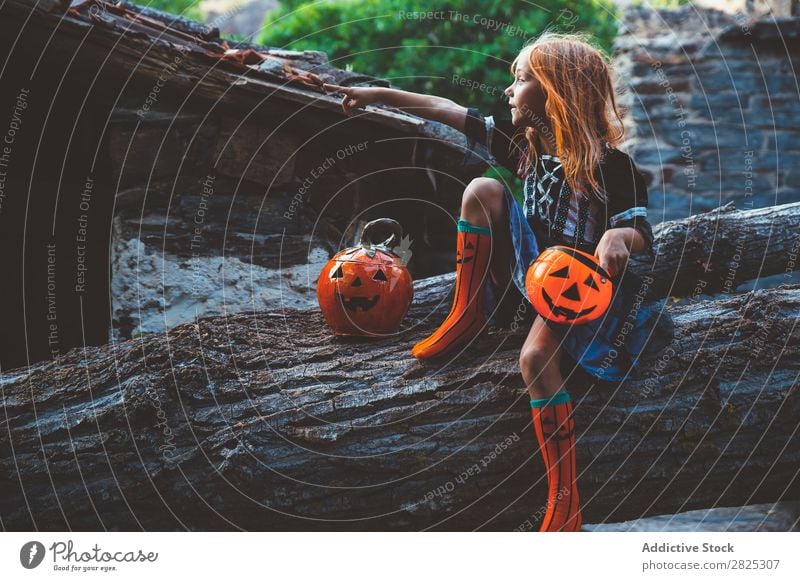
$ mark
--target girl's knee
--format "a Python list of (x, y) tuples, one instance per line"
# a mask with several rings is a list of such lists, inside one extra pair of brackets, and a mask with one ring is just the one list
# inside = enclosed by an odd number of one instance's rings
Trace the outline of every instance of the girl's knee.
[(541, 373), (547, 366), (553, 362), (555, 356), (553, 352), (540, 345), (524, 346), (520, 354), (519, 363), (522, 373), (535, 374)]
[(495, 178), (479, 177), (473, 179), (466, 187), (462, 200), (465, 205), (474, 204), (489, 209), (494, 209), (502, 202), (504, 189), (502, 184)]
[(493, 227), (502, 223), (504, 209), (503, 192), (503, 186), (497, 179), (482, 177), (472, 179), (465, 190), (462, 200), (462, 216), (469, 220), (477, 225), (485, 225)]

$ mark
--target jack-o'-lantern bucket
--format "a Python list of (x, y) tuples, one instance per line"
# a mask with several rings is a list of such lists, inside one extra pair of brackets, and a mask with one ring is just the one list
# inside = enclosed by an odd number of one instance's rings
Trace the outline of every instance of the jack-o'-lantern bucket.
[(544, 250), (529, 268), (526, 277), (526, 292), (537, 313), (543, 317), (556, 323), (583, 324), (597, 319), (605, 313), (610, 305), (613, 294), (613, 285), (609, 275), (599, 264), (595, 257), (589, 254), (567, 246), (553, 246)]
[[(325, 320), (337, 336), (351, 336), (378, 337), (392, 334), (397, 331), (410, 306), (413, 296), (412, 278), (400, 256), (392, 250), (394, 244), (399, 244), (402, 238), (402, 227), (394, 220), (383, 218), (369, 222), (364, 228), (359, 245), (337, 253), (323, 268), (317, 282), (317, 298)], [(375, 242), (374, 237), (382, 232), (391, 234), (381, 242)]]

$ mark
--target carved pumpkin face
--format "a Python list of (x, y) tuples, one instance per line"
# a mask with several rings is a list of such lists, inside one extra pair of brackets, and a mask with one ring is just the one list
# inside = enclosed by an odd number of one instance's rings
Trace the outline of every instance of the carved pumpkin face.
[(542, 418), (542, 432), (545, 439), (555, 441), (568, 441), (574, 436), (574, 422), (570, 417), (562, 425), (557, 425), (549, 415), (547, 415)]
[(472, 261), (474, 257), (474, 245), (470, 242), (468, 240), (464, 246), (463, 250), (459, 248), (457, 251), (457, 255), (456, 260), (457, 265), (462, 265), (468, 263)]
[[(333, 292), (337, 298), (348, 311), (357, 312), (359, 309), (364, 312), (371, 310), (377, 305), (381, 295), (379, 291), (362, 281), (362, 276), (379, 284), (383, 284), (388, 281), (383, 267), (379, 266), (373, 271), (371, 278), (362, 264), (361, 272), (353, 275), (349, 284), (351, 291), (342, 293), (338, 288)], [(344, 269), (348, 262), (338, 262), (335, 269), (329, 275), (330, 279), (337, 282), (341, 282), (340, 288), (344, 291), (345, 280)], [(369, 293), (371, 287), (376, 292), (370, 296), (369, 294), (364, 295), (358, 293)], [(347, 270), (358, 270), (355, 266)], [(350, 263), (351, 265), (360, 263)]]
[(317, 296), (324, 317), (337, 336), (374, 336), (387, 335), (396, 332), (410, 305), (413, 295), (413, 288), (410, 274), (397, 256), (384, 250), (355, 247), (339, 253), (330, 260), (322, 270), (317, 283)]
[(526, 290), (531, 303), (539, 314), (546, 319), (559, 323), (581, 324), (600, 318), (607, 310), (612, 298), (613, 290), (609, 275), (600, 267), (595, 257), (579, 250), (563, 246), (554, 246), (543, 251), (529, 269), (526, 278)]

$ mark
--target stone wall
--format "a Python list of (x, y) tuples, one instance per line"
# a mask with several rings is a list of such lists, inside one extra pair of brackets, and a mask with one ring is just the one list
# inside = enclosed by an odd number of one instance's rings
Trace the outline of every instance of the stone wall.
[(741, 209), (757, 208), (800, 200), (800, 105), (795, 69), (800, 62), (800, 20), (791, 17), (754, 19), (742, 13), (729, 14), (688, 5), (678, 10), (653, 10), (638, 6), (627, 11), (616, 46), (615, 66), (626, 90), (620, 101), (627, 109), (628, 138), (624, 146), (647, 176), (650, 196), (650, 213), (653, 223), (683, 217), (717, 207), (731, 200)]

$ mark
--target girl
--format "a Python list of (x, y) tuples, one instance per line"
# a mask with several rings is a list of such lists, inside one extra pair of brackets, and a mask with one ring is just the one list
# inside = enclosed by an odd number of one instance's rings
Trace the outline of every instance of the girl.
[(504, 165), (524, 180), (525, 207), (521, 207), (500, 181), (483, 177), (472, 180), (464, 191), (458, 225), (455, 297), (450, 313), (436, 332), (413, 347), (412, 354), (420, 360), (451, 353), (481, 332), (501, 290), (518, 290), (527, 301), (524, 281), (527, 269), (545, 247), (557, 244), (571, 246), (595, 255), (614, 283), (615, 294), (607, 314), (594, 322), (573, 326), (554, 323), (536, 316), (520, 353), (520, 369), (530, 396), (534, 428), (548, 476), (548, 504), (540, 531), (579, 531), (582, 522), (577, 488), (572, 405), (560, 369), (566, 354), (594, 377), (611, 381), (624, 379), (643, 351), (659, 349), (673, 338), (670, 317), (637, 298), (647, 291), (640, 278), (625, 269), (630, 253), (652, 252), (653, 234), (646, 217), (647, 193), (645, 182), (629, 156), (616, 148), (625, 131), (616, 104), (608, 61), (581, 35), (546, 33), (522, 49), (510, 67), (514, 82), (503, 92), (508, 98), (512, 119), (503, 122), (444, 98), (384, 88), (348, 88), (325, 84), (325, 88), (345, 94), (342, 103), (345, 113), (378, 101), (454, 127), (468, 136), (468, 154), (483, 154), (491, 164)]

